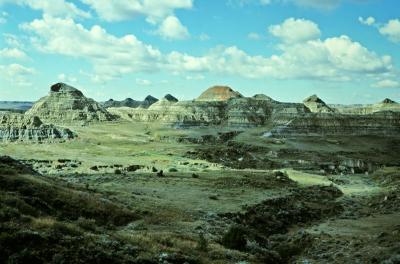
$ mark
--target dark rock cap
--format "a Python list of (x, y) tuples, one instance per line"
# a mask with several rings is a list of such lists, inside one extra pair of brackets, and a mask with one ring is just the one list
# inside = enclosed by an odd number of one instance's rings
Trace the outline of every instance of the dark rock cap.
[(316, 94), (313, 95), (307, 98), (303, 101), (305, 103), (312, 102), (325, 104), (325, 102), (320, 99)]
[(178, 102), (178, 99), (171, 95), (172, 94), (168, 94), (164, 96), (164, 100), (165, 99), (170, 102)]
[(144, 100), (144, 101), (151, 102), (157, 102), (158, 100), (158, 99), (150, 95), (148, 95)]
[(396, 102), (388, 98), (386, 98), (380, 103), (387, 104), (396, 104)]
[(270, 97), (264, 94), (255, 94), (253, 97), (253, 98), (263, 100), (273, 101), (274, 100)]
[(64, 83), (57, 83), (53, 85), (52, 85), (50, 89), (50, 92), (53, 93), (69, 93), (73, 94), (77, 96), (83, 96), (83, 93), (77, 89), (71, 86)]

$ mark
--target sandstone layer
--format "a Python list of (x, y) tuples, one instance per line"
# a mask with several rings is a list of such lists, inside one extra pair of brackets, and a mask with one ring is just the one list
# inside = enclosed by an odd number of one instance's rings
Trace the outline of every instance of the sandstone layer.
[(285, 124), (280, 125), (275, 127), (270, 131), (265, 134), (265, 136), (288, 136), (311, 135), (339, 135), (343, 136), (354, 135), (360, 136), (367, 135), (392, 136), (396, 136), (400, 135), (400, 112), (388, 112), (377, 112), (372, 114), (358, 115), (327, 113), (312, 113), (299, 116)]
[(110, 112), (123, 118), (128, 120), (146, 122), (160, 122), (175, 125), (179, 127), (206, 126), (214, 125), (238, 127), (251, 127), (255, 126), (266, 125), (272, 120), (278, 123), (284, 123), (298, 115), (309, 111), (303, 104), (289, 103), (282, 103), (271, 100), (267, 97), (253, 97), (249, 98), (241, 97), (227, 100), (196, 101), (198, 100), (174, 102), (175, 101), (161, 100), (154, 104), (148, 109), (136, 109), (123, 107), (121, 108), (109, 108)]
[(10, 113), (4, 112), (0, 112), (0, 141), (6, 142), (21, 141), (31, 141), (38, 142), (50, 140), (50, 141), (55, 140), (71, 139), (75, 137), (74, 133), (68, 129), (64, 128), (60, 128), (53, 125), (43, 124), (39, 117), (35, 116), (28, 116), (21, 114)]
[(353, 114), (362, 115), (371, 114), (373, 113), (385, 111), (400, 112), (400, 104), (390, 99), (387, 98), (382, 101), (378, 103), (374, 104), (366, 105), (333, 105), (337, 110), (339, 112), (343, 114)]

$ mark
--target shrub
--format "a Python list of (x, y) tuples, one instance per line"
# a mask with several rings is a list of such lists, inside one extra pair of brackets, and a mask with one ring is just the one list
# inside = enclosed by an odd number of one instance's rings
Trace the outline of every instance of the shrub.
[(55, 222), (52, 227), (52, 231), (56, 234), (62, 235), (77, 236), (81, 235), (82, 233), (77, 227), (71, 224), (60, 222)]
[(199, 237), (197, 243), (198, 243), (197, 245), (197, 249), (204, 252), (208, 251), (208, 242), (203, 233), (201, 233), (203, 232), (199, 233)]
[(83, 217), (79, 217), (77, 221), (76, 222), (78, 226), (86, 230), (92, 231), (96, 231), (96, 221), (93, 219), (88, 219)]
[(178, 172), (178, 170), (176, 168), (172, 167), (173, 168), (169, 168), (168, 171), (171, 172)]
[(244, 250), (247, 242), (246, 240), (246, 236), (247, 232), (244, 227), (243, 227), (239, 225), (235, 225), (230, 227), (227, 233), (225, 233), (222, 239), (222, 244), (226, 247), (232, 249), (240, 250)]

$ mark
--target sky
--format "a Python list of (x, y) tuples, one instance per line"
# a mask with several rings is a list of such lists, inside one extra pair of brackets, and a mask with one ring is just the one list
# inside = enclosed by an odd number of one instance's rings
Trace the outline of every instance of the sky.
[(387, 97), (400, 102), (400, 2), (396, 0), (127, 0), (0, 0), (0, 100), (15, 100), (34, 101), (47, 94), (51, 85), (58, 82), (65, 82), (83, 91), (86, 96), (102, 101), (112, 98), (120, 101), (128, 97), (139, 100), (150, 94), (159, 98), (169, 93), (181, 100), (192, 100), (212, 85), (227, 85), (247, 96), (262, 93), (280, 101), (300, 102), (314, 93), (328, 103), (375, 103)]

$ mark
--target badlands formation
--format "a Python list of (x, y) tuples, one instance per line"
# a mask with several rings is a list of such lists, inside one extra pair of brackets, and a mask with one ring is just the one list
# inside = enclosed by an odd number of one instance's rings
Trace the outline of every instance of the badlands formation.
[(40, 142), (46, 140), (59, 140), (71, 139), (75, 136), (73, 132), (66, 128), (60, 128), (50, 124), (45, 124), (36, 116), (28, 116), (21, 114), (0, 112), (0, 141), (8, 142), (17, 141), (29, 141)]
[(38, 101), (26, 112), (26, 115), (31, 116), (38, 116), (44, 122), (62, 125), (81, 122), (83, 124), (98, 121), (110, 121), (116, 118), (104, 109), (105, 108), (92, 99), (85, 97), (81, 91), (66, 84), (62, 83), (58, 83), (51, 86), (49, 94)]
[(271, 133), (280, 136), (299, 134), (305, 135), (309, 134), (356, 135), (375, 135), (396, 134), (400, 132), (400, 108), (399, 104), (388, 99), (378, 104), (370, 106), (357, 106), (350, 107), (340, 106), (336, 108), (329, 106), (316, 95), (310, 96), (301, 103), (285, 103), (276, 101), (265, 95), (256, 95), (252, 97), (246, 97), (226, 86), (214, 86), (202, 93), (197, 99), (190, 101), (182, 101), (163, 99), (152, 105), (148, 109), (124, 107), (112, 107), (107, 109), (113, 114), (134, 122), (151, 122), (155, 121), (172, 125), (176, 127), (221, 126), (236, 128), (242, 128), (260, 126), (273, 126)]
[(124, 100), (120, 101), (116, 101), (112, 99), (110, 99), (107, 101), (103, 103), (103, 105), (105, 108), (114, 107), (131, 107), (135, 108), (138, 107), (147, 108), (153, 104), (158, 101), (158, 99), (150, 95), (149, 95), (142, 101), (133, 100), (132, 98), (127, 98)]
[(180, 101), (169, 93), (159, 100), (149, 95), (142, 102), (130, 99), (100, 103), (88, 98), (80, 91), (66, 84), (60, 83), (51, 86), (49, 95), (41, 99), (24, 113), (29, 103), (8, 102), (0, 113), (0, 263), (158, 263), (197, 264), (246, 263), (252, 264), (327, 263), (399, 263), (400, 205), (400, 106), (389, 98), (372, 105), (328, 105), (315, 94), (298, 103), (279, 102), (263, 94), (247, 97), (227, 86), (211, 87), (194, 100)]
[[(397, 135), (400, 131), (400, 105), (390, 99), (386, 99), (379, 103), (371, 105), (328, 105), (316, 95), (309, 96), (301, 103), (288, 103), (276, 101), (266, 95), (258, 94), (251, 97), (245, 97), (238, 92), (227, 86), (213, 86), (202, 93), (198, 98), (188, 101), (180, 101), (169, 93), (159, 100), (149, 95), (142, 101), (136, 101), (129, 98), (123, 101), (110, 100), (101, 104), (84, 96), (82, 92), (75, 88), (63, 83), (58, 83), (51, 86), (49, 94), (38, 101), (24, 114), (20, 114), (3, 111), (1, 115), (0, 139), (9, 141), (22, 140), (68, 139), (74, 137), (72, 132), (68, 130), (69, 126), (78, 126), (101, 122), (114, 121), (120, 118), (133, 122), (155, 122), (178, 128), (203, 127), (229, 127), (235, 129), (240, 129), (263, 126), (271, 128), (263, 135), (281, 137), (299, 135)], [(53, 125), (66, 127), (61, 129)]]

